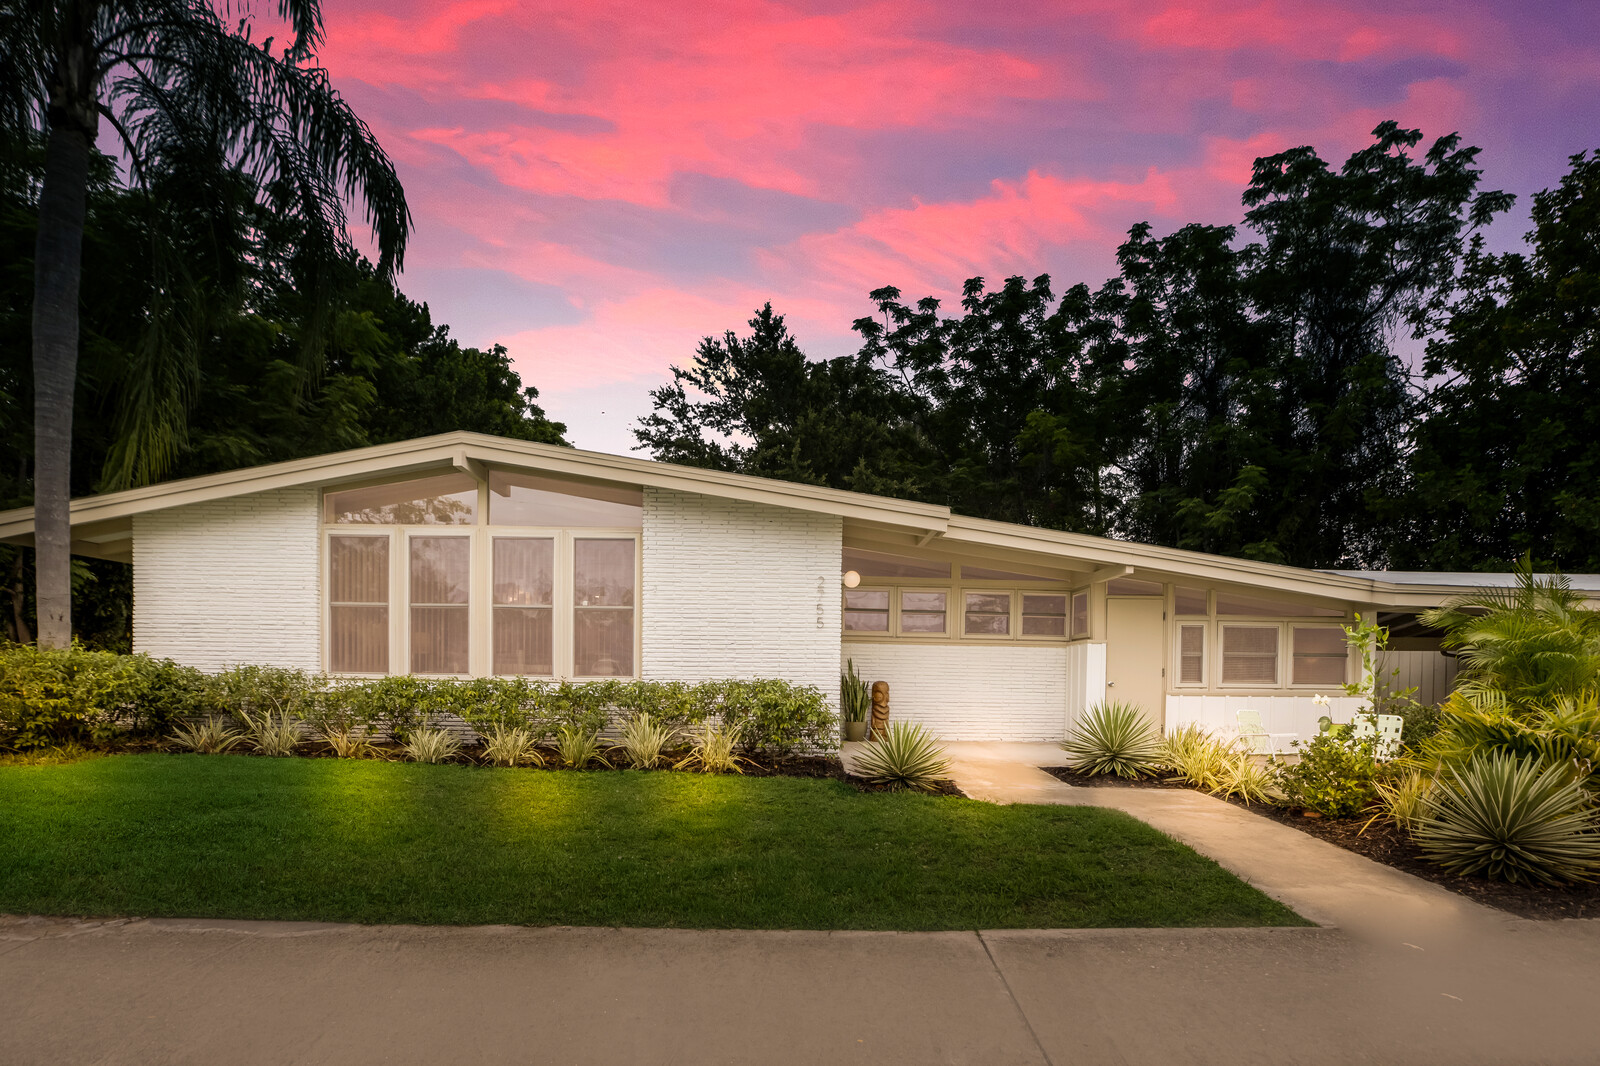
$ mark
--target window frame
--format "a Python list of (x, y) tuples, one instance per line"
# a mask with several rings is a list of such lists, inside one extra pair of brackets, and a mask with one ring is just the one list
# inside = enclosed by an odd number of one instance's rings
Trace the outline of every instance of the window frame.
[[(636, 680), (642, 676), (644, 591), (643, 580), (643, 530), (614, 527), (565, 527), (490, 525), (487, 521), (489, 505), (487, 479), (478, 479), (478, 523), (471, 525), (387, 525), (372, 523), (335, 523), (326, 521), (326, 493), (357, 487), (368, 487), (406, 478), (373, 480), (327, 488), (318, 499), (320, 530), (318, 585), (321, 665), (329, 676), (356, 680), (400, 676), (459, 679), (524, 677), (541, 681)], [(547, 537), (556, 541), (552, 613), (552, 674), (496, 674), (493, 669), (493, 540), (499, 538)], [(598, 677), (574, 674), (573, 540), (577, 539), (631, 540), (634, 545), (633, 672), (629, 675)], [(389, 541), (389, 672), (381, 674), (331, 671), (330, 543), (334, 536), (388, 537)], [(409, 573), (410, 540), (414, 537), (461, 537), (469, 539), (468, 620), (468, 674), (411, 674), (411, 603)]]
[[(952, 622), (952, 590), (948, 587), (902, 586), (894, 586), (891, 592), (890, 615), (890, 632), (895, 638), (906, 637), (913, 639), (948, 640), (955, 636)], [(944, 628), (942, 632), (936, 633), (921, 631), (904, 631), (901, 622), (904, 609), (903, 597), (907, 594), (939, 594), (945, 597)]]
[[(1345, 653), (1342, 659), (1344, 666), (1344, 679), (1338, 682), (1313, 682), (1299, 683), (1294, 681), (1294, 666), (1295, 660), (1294, 641), (1296, 632), (1302, 629), (1320, 629), (1338, 631), (1342, 640), (1345, 636), (1342, 625), (1336, 624), (1324, 624), (1296, 621), (1285, 622), (1288, 632), (1288, 638), (1286, 652), (1286, 679), (1284, 687), (1299, 690), (1321, 690), (1338, 689), (1342, 694), (1344, 686), (1348, 684), (1351, 671), (1351, 649), (1346, 645)], [(1318, 656), (1318, 658), (1334, 658), (1331, 656)]]
[[(1194, 621), (1176, 620), (1173, 629), (1173, 655), (1172, 688), (1205, 690), (1211, 687), (1211, 627), (1208, 619), (1200, 618)], [(1183, 644), (1183, 631), (1186, 627), (1198, 629), (1201, 634), (1201, 661), (1200, 680), (1185, 682), (1182, 678)], [(1220, 677), (1220, 665), (1218, 671)]]
[[(1014, 611), (1015, 637), (1020, 641), (1032, 643), (1060, 643), (1069, 642), (1073, 639), (1070, 635), (1073, 592), (1069, 590), (1046, 590), (1023, 588), (1013, 590), (1016, 597)], [(1064, 613), (1060, 616), (1063, 623), (1063, 631), (1060, 635), (1048, 634), (1026, 634), (1023, 624), (1026, 614), (1024, 600), (1028, 595), (1039, 596), (1060, 596), (1064, 601)], [(1034, 617), (1056, 617), (1035, 614)]]
[[(1215, 687), (1223, 690), (1236, 688), (1255, 689), (1286, 689), (1284, 665), (1285, 646), (1284, 635), (1285, 622), (1274, 620), (1246, 621), (1231, 618), (1227, 621), (1216, 620), (1217, 634), (1215, 660)], [(1275, 630), (1277, 634), (1274, 657), (1274, 677), (1269, 681), (1227, 681), (1224, 677), (1224, 665), (1226, 658), (1226, 632), (1228, 628), (1267, 629)]]
[[(964, 585), (958, 588), (956, 594), (960, 601), (962, 623), (960, 629), (960, 639), (984, 643), (1003, 642), (1021, 642), (1018, 631), (1021, 592), (1015, 586), (995, 587), (972, 587)], [(969, 594), (980, 595), (1004, 595), (1008, 597), (1007, 632), (1002, 634), (969, 633), (966, 629), (966, 598)]]

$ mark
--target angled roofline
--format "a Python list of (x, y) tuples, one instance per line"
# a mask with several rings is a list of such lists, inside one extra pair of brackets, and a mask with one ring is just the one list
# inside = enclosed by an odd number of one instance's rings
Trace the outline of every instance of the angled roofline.
[[(483, 478), (490, 468), (521, 469), (600, 481), (652, 487), (838, 516), (847, 522), (845, 539), (905, 550), (919, 547), (952, 553), (995, 553), (1052, 564), (1091, 583), (1141, 571), (1191, 581), (1241, 585), (1380, 608), (1412, 609), (1435, 606), (1453, 596), (1506, 583), (1506, 575), (1429, 574), (1315, 570), (956, 515), (944, 506), (467, 432), (460, 431), (343, 451), (74, 499), (71, 503), (74, 553), (129, 561), (132, 516), (178, 506), (303, 485), (326, 487), (390, 477), (458, 470)], [(31, 543), (35, 510), (31, 507), (0, 512), (0, 542)], [(1600, 591), (1600, 576), (1574, 574), (1578, 591)]]

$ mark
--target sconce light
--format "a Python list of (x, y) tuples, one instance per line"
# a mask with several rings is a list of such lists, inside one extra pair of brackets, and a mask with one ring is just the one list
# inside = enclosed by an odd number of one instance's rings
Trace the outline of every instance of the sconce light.
[(843, 585), (847, 588), (856, 588), (861, 583), (861, 576), (856, 570), (847, 570), (842, 576)]

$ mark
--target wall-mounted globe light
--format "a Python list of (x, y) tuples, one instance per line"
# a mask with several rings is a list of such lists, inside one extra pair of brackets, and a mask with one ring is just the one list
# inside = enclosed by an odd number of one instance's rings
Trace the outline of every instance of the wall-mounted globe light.
[(856, 588), (861, 583), (861, 577), (860, 573), (854, 570), (848, 570), (843, 573), (842, 578), (843, 583), (846, 588)]

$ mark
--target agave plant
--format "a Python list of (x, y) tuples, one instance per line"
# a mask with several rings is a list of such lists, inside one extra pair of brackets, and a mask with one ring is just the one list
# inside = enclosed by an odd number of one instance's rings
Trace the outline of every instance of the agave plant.
[(743, 731), (743, 723), (720, 726), (708, 721), (703, 723), (698, 731), (690, 735), (693, 743), (689, 755), (675, 764), (674, 769), (693, 768), (705, 773), (742, 772), (739, 763), (750, 761), (736, 754), (736, 748)]
[(555, 745), (560, 766), (570, 769), (583, 769), (592, 761), (606, 762), (600, 755), (601, 746), (598, 730), (586, 728), (578, 723), (568, 723), (557, 729)]
[(228, 751), (244, 741), (245, 736), (233, 728), (226, 719), (213, 716), (198, 722), (189, 722), (177, 727), (170, 738), (179, 748), (201, 754), (216, 754)]
[(1434, 788), (1428, 810), (1422, 816), (1413, 836), (1426, 856), (1454, 873), (1477, 873), (1514, 882), (1529, 879), (1549, 884), (1590, 880), (1600, 868), (1600, 834), (1592, 802), (1567, 766), (1544, 764), (1535, 759), (1496, 753), (1477, 757), (1449, 772)]
[(950, 764), (939, 744), (922, 724), (899, 721), (890, 724), (886, 733), (868, 743), (855, 757), (855, 773), (869, 781), (897, 789), (931, 791), (949, 770)]
[(676, 731), (655, 719), (647, 712), (641, 712), (628, 720), (623, 728), (621, 749), (630, 766), (640, 769), (653, 769), (661, 763), (663, 750), (670, 744), (676, 735)]
[(496, 721), (483, 735), (482, 755), (492, 765), (511, 767), (526, 764), (542, 766), (545, 761), (536, 748), (536, 735), (533, 729), (523, 726), (516, 726)]
[(1120, 777), (1131, 778), (1151, 773), (1157, 769), (1160, 737), (1137, 706), (1122, 701), (1096, 704), (1062, 744), (1072, 769), (1088, 775), (1113, 774)]
[(447, 762), (459, 753), (463, 746), (461, 740), (447, 730), (430, 727), (423, 727), (411, 731), (407, 737), (403, 750), (407, 759), (417, 763), (437, 764)]

